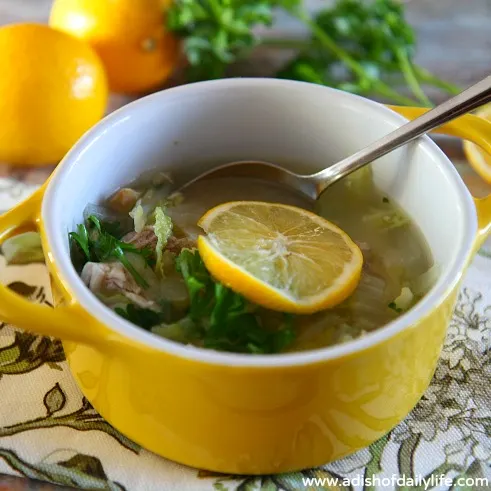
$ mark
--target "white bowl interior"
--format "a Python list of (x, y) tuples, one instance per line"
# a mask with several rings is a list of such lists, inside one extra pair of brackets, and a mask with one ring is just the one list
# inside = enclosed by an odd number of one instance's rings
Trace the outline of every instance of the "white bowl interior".
[[(326, 88), (297, 82), (257, 79), (236, 79), (190, 85), (158, 93), (131, 104), (111, 115), (89, 132), (66, 157), (50, 184), (44, 203), (43, 213), (54, 258), (64, 278), (80, 296), (83, 305), (112, 325), (124, 323), (103, 307), (89, 294), (71, 266), (67, 236), (83, 218), (83, 210), (88, 203), (97, 203), (118, 188), (139, 177), (143, 172), (158, 168), (172, 173), (178, 182), (192, 178), (211, 165), (237, 160), (265, 160), (281, 164), (305, 174), (317, 171), (354, 152), (401, 125), (405, 120), (383, 106), (358, 97)], [(398, 202), (419, 226), (443, 274), (433, 294), (449, 286), (470, 251), (477, 226), (470, 195), (451, 163), (431, 140), (425, 137), (378, 160), (373, 167), (376, 184), (393, 199)], [(140, 336), (140, 329), (134, 328), (130, 334)], [(424, 308), (424, 301), (417, 309)]]

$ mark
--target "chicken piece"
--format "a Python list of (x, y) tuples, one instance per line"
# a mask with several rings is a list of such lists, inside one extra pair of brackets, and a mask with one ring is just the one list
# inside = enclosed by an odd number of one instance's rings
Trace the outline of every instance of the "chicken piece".
[[(157, 245), (157, 237), (155, 234), (152, 226), (147, 226), (140, 233), (131, 232), (122, 238), (124, 242), (132, 244), (139, 249), (146, 247), (154, 251)], [(165, 250), (169, 251), (175, 254), (179, 254), (183, 248), (187, 248), (192, 249), (196, 247), (195, 241), (186, 237), (178, 238), (174, 236), (171, 236), (168, 241)]]
[(108, 203), (109, 207), (115, 211), (123, 213), (129, 213), (135, 206), (137, 202), (141, 195), (141, 193), (131, 188), (122, 188), (113, 195), (110, 199)]
[(176, 236), (171, 236), (167, 243), (166, 250), (171, 252), (175, 254), (179, 254), (183, 249), (192, 249), (196, 248), (196, 242), (191, 239), (186, 237), (180, 238), (174, 237)]
[(103, 263), (94, 263), (90, 262), (85, 265), (81, 274), (81, 278), (91, 291), (95, 292), (118, 291), (122, 290), (135, 293), (140, 293), (141, 289), (133, 278), (123, 265), (119, 262)]
[(152, 301), (145, 298), (142, 289), (136, 282), (133, 277), (122, 264), (118, 262), (104, 263), (94, 263), (90, 262), (85, 264), (81, 274), (81, 278), (90, 290), (96, 294), (100, 293), (105, 295), (119, 293), (123, 295), (131, 302), (143, 308), (155, 308), (156, 304)]
[(146, 299), (146, 298), (140, 295), (134, 293), (128, 292), (123, 292), (124, 296), (132, 303), (142, 308), (154, 310), (158, 310), (158, 306), (157, 305), (154, 301)]
[(140, 232), (136, 232), (134, 231), (127, 234), (122, 238), (123, 242), (134, 245), (138, 249), (148, 248), (155, 251), (157, 245), (158, 239), (154, 232), (153, 226), (147, 226)]

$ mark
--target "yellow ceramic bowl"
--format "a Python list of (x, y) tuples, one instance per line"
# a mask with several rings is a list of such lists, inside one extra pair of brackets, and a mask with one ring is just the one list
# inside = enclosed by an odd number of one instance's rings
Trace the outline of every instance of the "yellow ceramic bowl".
[[(463, 145), (463, 149), (469, 163), (474, 170), (489, 184), (491, 184), (491, 155), (483, 150), (477, 145), (476, 145), (471, 141), (466, 140)], [(491, 103), (481, 107), (475, 113), (475, 115), (487, 120), (491, 122)]]
[[(68, 154), (47, 185), (15, 209), (0, 217), (0, 229), (4, 238), (19, 226), (33, 223), (40, 229), (56, 296), (56, 309), (31, 304), (4, 288), (0, 289), (0, 319), (31, 331), (62, 338), (72, 373), (84, 394), (100, 414), (125, 435), (155, 453), (184, 464), (214, 471), (242, 474), (285, 472), (320, 465), (365, 447), (388, 432), (408, 414), (427, 388), (435, 369), (462, 275), (491, 226), (491, 198), (474, 201), (451, 162), (427, 136), (373, 163), (375, 183), (404, 208), (420, 227), (442, 272), (436, 284), (421, 302), (394, 322), (362, 338), (342, 345), (303, 353), (268, 356), (226, 354), (179, 345), (153, 335), (123, 320), (98, 301), (86, 288), (70, 262), (67, 235), (81, 219), (86, 204), (96, 202), (149, 169), (162, 168), (184, 180), (214, 164), (243, 159), (274, 161), (301, 172), (313, 172), (355, 151), (406, 122), (425, 110), (406, 108), (389, 108), (368, 100), (331, 89), (297, 82), (262, 79), (233, 79), (194, 84), (157, 93), (124, 107), (93, 128)], [(470, 139), (490, 152), (491, 124), (468, 115), (444, 127), (442, 131)]]

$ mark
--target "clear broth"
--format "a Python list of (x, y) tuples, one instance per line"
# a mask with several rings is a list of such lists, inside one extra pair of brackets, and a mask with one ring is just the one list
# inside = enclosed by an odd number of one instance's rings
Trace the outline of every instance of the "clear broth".
[[(368, 167), (331, 186), (315, 204), (290, 189), (268, 182), (242, 178), (224, 178), (204, 180), (193, 184), (183, 192), (183, 201), (168, 211), (176, 227), (185, 236), (196, 238), (201, 232), (196, 223), (207, 210), (224, 202), (243, 200), (253, 200), (288, 204), (312, 210), (340, 227), (360, 246), (364, 257), (364, 264), (361, 280), (355, 292), (348, 300), (333, 308), (314, 315), (301, 316), (296, 319), (297, 338), (287, 351), (298, 351), (315, 349), (349, 341), (381, 327), (395, 319), (418, 302), (431, 285), (420, 286), (421, 276), (430, 270), (432, 263), (431, 253), (420, 230), (405, 212), (394, 202), (375, 188)], [(404, 288), (406, 292), (403, 309), (393, 302), (400, 296)]]

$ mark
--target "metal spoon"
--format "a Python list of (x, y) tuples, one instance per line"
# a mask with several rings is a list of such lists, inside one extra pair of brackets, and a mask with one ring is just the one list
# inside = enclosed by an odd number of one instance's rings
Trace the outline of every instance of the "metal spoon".
[(291, 187), (315, 200), (331, 185), (353, 172), (424, 134), (491, 101), (491, 76), (488, 77), (441, 104), (414, 120), (405, 124), (399, 128), (352, 155), (316, 173), (309, 175), (303, 175), (297, 174), (272, 163), (243, 161), (229, 163), (218, 166), (200, 175), (196, 178), (182, 186), (181, 190), (202, 179), (225, 177), (247, 177), (274, 181)]

